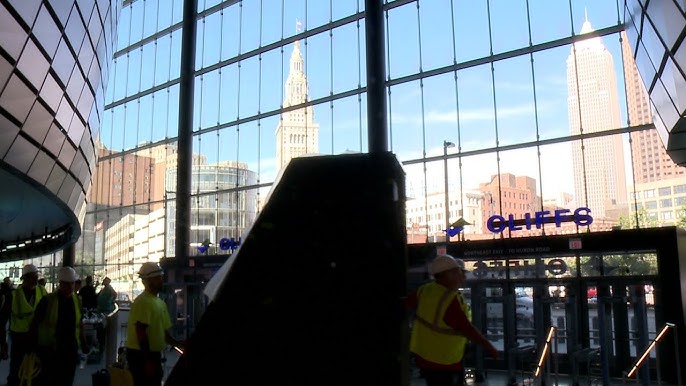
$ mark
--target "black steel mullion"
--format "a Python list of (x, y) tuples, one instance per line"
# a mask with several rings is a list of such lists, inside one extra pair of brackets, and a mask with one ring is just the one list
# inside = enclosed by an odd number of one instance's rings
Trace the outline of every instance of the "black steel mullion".
[(272, 50), (279, 49), (284, 46), (294, 43), (295, 41), (305, 39), (326, 31), (337, 28), (364, 18), (364, 12), (361, 12), (336, 21), (330, 24), (327, 24), (280, 40), (233, 57), (201, 69), (196, 72), (198, 75), (212, 71), (250, 58)]
[[(214, 191), (209, 191), (193, 195), (193, 199), (197, 196), (206, 196), (224, 193), (231, 193), (237, 190), (240, 191), (245, 191), (270, 187), (273, 183), (272, 181), (268, 183), (260, 183), (251, 185), (247, 185), (241, 186), (237, 188), (230, 188), (222, 189)], [(111, 212), (112, 208), (105, 207), (101, 209), (89, 210), (87, 214), (95, 214), (104, 212), (107, 213)], [(165, 200), (164, 198), (158, 200), (150, 201), (150, 204), (164, 204)], [(122, 209), (132, 208), (135, 205), (130, 204), (128, 205), (118, 206), (117, 209), (121, 208)]]
[[(603, 131), (580, 134), (534, 141), (524, 142), (517, 144), (486, 148), (450, 154), (448, 158), (466, 157), (470, 156), (479, 155), (496, 152), (496, 150), (505, 151), (555, 144), (606, 136), (650, 130), (655, 130), (654, 123), (641, 125), (624, 127)], [(405, 161), (401, 164), (407, 165), (444, 160), (443, 154), (439, 156), (435, 156)]]
[[(275, 49), (280, 49), (284, 46), (292, 43), (300, 38), (315, 35), (314, 31), (319, 32), (326, 31), (357, 20), (363, 18), (364, 12), (361, 12), (353, 16), (341, 20), (353, 19), (344, 23), (335, 22), (333, 26), (328, 25), (304, 32), (268, 45), (263, 46), (243, 54), (236, 56), (201, 69), (195, 72), (196, 77), (204, 74), (247, 59), (269, 51)], [(104, 108), (109, 109), (152, 93), (164, 88), (172, 86), (179, 83), (179, 78), (169, 81), (165, 83), (149, 89), (126, 97), (117, 101), (112, 102)]]
[[(329, 39), (330, 59), (329, 63), (330, 67), (330, 90), (329, 95), (333, 95), (334, 87), (334, 52), (333, 33), (333, 29), (329, 29)], [(334, 106), (333, 101), (329, 101), (330, 109), (330, 114), (331, 136), (331, 154), (335, 153), (334, 152), (335, 142)], [(333, 0), (329, 0), (329, 23), (333, 23)]]
[[(495, 144), (496, 164), (498, 180), (498, 196), (499, 212), (503, 214), (502, 178), (501, 180), (500, 153), (499, 137), (498, 118), (497, 103), (495, 81), (495, 76), (494, 61), (490, 62), (492, 98), (493, 103)], [(493, 56), (493, 46), (492, 29), (490, 5), (490, 0), (487, 0), (486, 2), (489, 34), (489, 42), (490, 56)], [(500, 232), (500, 238), (504, 238), (504, 232)], [(511, 231), (508, 229), (509, 236), (511, 237)]]
[[(259, 48), (196, 71), (196, 76), (210, 72), (217, 69), (249, 58), (274, 49), (279, 49), (284, 46), (292, 43), (296, 40), (323, 32), (363, 19), (365, 12), (359, 12), (354, 15), (348, 17), (334, 22), (302, 33)], [(508, 53), (494, 55), (491, 57), (461, 63), (451, 66), (424, 72), (413, 76), (400, 78), (393, 80), (389, 79), (385, 82), (387, 87), (397, 84), (418, 79), (421, 77), (428, 77), (456, 70), (462, 68), (469, 68), (480, 64), (487, 63), (491, 60), (500, 60), (508, 58), (503, 56)], [(105, 111), (112, 108), (179, 83), (179, 78), (151, 88), (136, 94), (134, 94), (113, 102), (105, 106)], [(391, 9), (416, 0), (399, 0), (384, 6), (384, 10)], [(622, 25), (620, 30), (618, 27), (610, 27), (618, 30), (605, 31), (609, 29), (597, 30), (598, 33), (608, 34), (624, 29)], [(544, 43), (533, 47), (537, 50), (543, 50), (549, 47)], [(567, 38), (553, 47), (566, 44), (572, 38)], [(588, 34), (583, 36), (586, 38), (592, 37), (596, 34)], [(529, 52), (528, 46), (523, 53)], [(510, 51), (511, 54), (520, 50)], [(522, 55), (520, 53), (511, 56)]]
[[(118, 51), (113, 54), (113, 58), (116, 58), (144, 45), (182, 28), (183, 22), (178, 22), (149, 36)], [(229, 0), (220, 3), (197, 14), (199, 19), (216, 12), (220, 11), (238, 2), (238, 0)], [(127, 4), (132, 2), (130, 0)]]
[[(318, 34), (348, 24), (364, 19), (365, 12), (358, 12), (358, 13), (322, 26), (304, 32), (255, 49), (207, 67), (196, 71), (196, 76), (210, 72), (217, 69), (258, 55), (274, 49), (279, 49), (298, 40)], [(177, 78), (166, 83), (146, 90), (113, 102), (105, 106), (105, 110), (112, 108), (130, 101), (179, 83), (179, 79)], [(417, 0), (399, 0), (383, 6), (384, 10), (394, 8)], [(133, 44), (135, 45), (128, 46), (124, 49), (117, 52), (114, 57), (115, 59), (136, 48), (138, 43)], [(164, 36), (166, 34), (154, 34), (149, 37), (153, 40), (156, 37)], [(171, 27), (174, 30), (181, 28), (181, 22)], [(198, 16), (202, 16), (205, 13), (199, 13)], [(234, 3), (238, 0), (232, 0)], [(211, 9), (218, 7), (217, 5)]]
[[(654, 124), (645, 124), (647, 125), (631, 126), (596, 132), (526, 142), (517, 144), (500, 146), (499, 149), (505, 151), (535, 146), (541, 146), (597, 137), (648, 130), (655, 128)], [(165, 144), (173, 143), (178, 140), (174, 137), (157, 142), (143, 145), (135, 149), (125, 150), (119, 153), (98, 157), (103, 161), (126, 154)], [(241, 119), (240, 124), (252, 121), (263, 119), (275, 115), (281, 114), (282, 111), (289, 111), (303, 107), (293, 106), (287, 109), (281, 110), (279, 109), (249, 117)], [(455, 153), (447, 158), (463, 157), (484, 154), (495, 151), (495, 147)], [(434, 161), (443, 159), (443, 155), (434, 157), (422, 158), (403, 162), (403, 164), (411, 164)], [(196, 134), (206, 133), (210, 131), (219, 130), (238, 124), (237, 122), (231, 122), (204, 129)], [(359, 93), (356, 91), (323, 98), (327, 101), (330, 99), (340, 99)], [(364, 93), (364, 88), (358, 91)]]
[[(579, 133), (584, 135), (583, 117), (582, 113), (579, 78), (579, 69), (577, 55), (577, 48), (574, 43), (572, 46), (572, 53), (574, 61), (574, 72), (576, 91), (576, 102), (578, 110), (579, 128)], [(587, 181), (585, 149), (584, 138), (582, 137), (580, 142), (581, 158), (581, 174), (583, 178), (583, 186), (584, 200), (583, 204), (588, 206), (588, 181)], [(569, 0), (569, 11), (570, 18), (571, 34), (575, 37), (572, 2)], [(587, 231), (590, 231), (590, 227), (587, 227)]]
[(178, 23), (163, 29), (159, 32), (151, 35), (116, 52), (113, 56), (113, 58), (117, 58), (123, 56), (132, 51), (167, 35), (177, 30), (181, 29), (182, 23), (180, 22)]
[(388, 151), (386, 84), (385, 32), (383, 4), (381, 0), (365, 0), (365, 28), (367, 83), (367, 120), (368, 152), (373, 154), (383, 153)]
[(387, 83), (388, 87), (424, 78), (435, 76), (458, 70), (470, 68), (489, 63), (512, 58), (550, 49), (586, 40), (591, 38), (603, 36), (621, 32), (625, 29), (625, 25), (617, 25), (598, 30), (591, 33), (580, 35), (576, 35), (535, 45), (521, 48), (459, 63), (394, 79), (389, 79)]
[(178, 154), (176, 192), (176, 201), (175, 258), (180, 259), (187, 258), (190, 242), (191, 208), (193, 133), (194, 81), (195, 54), (197, 19), (197, 0), (184, 0), (182, 43), (180, 71), (180, 78), (178, 132)]
[(229, 127), (235, 126), (265, 118), (275, 115), (278, 115), (289, 111), (301, 109), (311, 105), (314, 106), (338, 99), (348, 98), (347, 97), (366, 92), (366, 87), (361, 87), (363, 88), (348, 91), (320, 98), (304, 103), (283, 108), (281, 108), (239, 119), (219, 125), (202, 129), (195, 132), (197, 134), (202, 134), (216, 130), (220, 130)]
[[(235, 144), (236, 153), (234, 183), (235, 188), (239, 188), (239, 177), (240, 173), (239, 169), (240, 153), (240, 125), (236, 125), (235, 128), (236, 135)], [(240, 216), (240, 207), (239, 192), (235, 190), (234, 198), (235, 212), (235, 216), (233, 220), (234, 236), (236, 239), (240, 238), (239, 228)], [(242, 68), (241, 61), (238, 61), (237, 66), (237, 87), (236, 106), (237, 120), (240, 116), (241, 100), (241, 66)], [(239, 57), (242, 50), (243, 22), (243, 0), (239, 4), (239, 15), (238, 24), (239, 28), (238, 35), (238, 51)]]
[[(534, 59), (533, 52), (530, 55), (530, 65), (532, 80), (532, 85), (534, 108), (534, 115), (536, 134), (536, 141), (540, 140), (540, 134), (539, 119), (538, 106), (536, 82)], [(542, 171), (541, 152), (540, 145), (536, 145), (537, 155), (538, 177), (540, 196), (540, 208), (543, 209), (544, 205), (544, 193), (542, 179), (543, 181)], [(529, 0), (526, 0), (527, 19), (529, 46), (533, 45), (531, 27), (531, 21), (529, 5)], [(546, 236), (545, 229), (545, 224), (542, 228), (542, 235)]]
[(146, 90), (118, 100), (109, 104), (104, 107), (105, 110), (109, 110), (113, 108), (127, 103), (143, 97), (156, 92), (170, 87), (179, 83), (179, 78), (168, 81), (159, 85)]

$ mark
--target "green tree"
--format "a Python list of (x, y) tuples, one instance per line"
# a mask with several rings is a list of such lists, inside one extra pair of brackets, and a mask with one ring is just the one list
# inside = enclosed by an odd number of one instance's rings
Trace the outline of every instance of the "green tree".
[[(590, 256), (582, 259), (582, 271), (584, 275), (598, 275), (600, 271), (600, 265), (603, 266), (604, 275), (616, 276), (657, 274), (657, 260), (655, 255), (651, 253), (627, 253), (625, 254), (614, 254)], [(637, 212), (633, 212), (627, 215), (620, 216), (619, 221), (619, 225), (621, 229), (633, 229), (637, 228), (636, 224), (638, 219), (639, 228), (648, 228), (661, 226), (659, 222), (656, 218), (650, 217), (645, 207), (640, 207)], [(686, 218), (684, 224), (686, 228)]]
[(680, 209), (677, 213), (678, 217), (677, 218), (677, 227), (679, 227), (683, 229), (686, 229), (686, 200), (682, 205)]
[(621, 229), (632, 229), (636, 228), (636, 220), (638, 217), (638, 223), (640, 228), (646, 228), (657, 227), (660, 225), (657, 219), (650, 217), (648, 213), (644, 207), (638, 208), (638, 212), (633, 212), (628, 215), (624, 215), (620, 216), (619, 221), (619, 225)]

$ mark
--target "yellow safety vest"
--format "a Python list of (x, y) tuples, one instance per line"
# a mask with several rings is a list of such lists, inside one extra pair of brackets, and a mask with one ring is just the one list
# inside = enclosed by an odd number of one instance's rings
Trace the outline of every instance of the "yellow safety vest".
[(34, 314), (35, 308), (40, 301), (42, 297), (47, 295), (46, 289), (38, 284), (35, 288), (35, 298), (33, 306), (29, 303), (24, 294), (23, 285), (20, 284), (13, 292), (12, 300), (10, 324), (10, 330), (14, 332), (28, 332)]
[[(461, 308), (467, 317), (467, 318), (471, 323), (472, 319), (472, 314), (471, 307), (466, 302), (464, 298), (460, 292), (458, 292), (457, 298)], [(469, 339), (463, 335), (459, 335), (458, 338), (458, 344), (460, 344), (464, 347), (468, 346)]]
[(444, 322), (443, 318), (450, 303), (457, 298), (464, 312), (469, 316), (470, 312), (459, 294), (455, 291), (451, 291), (436, 282), (430, 282), (420, 287), (417, 293), (418, 299), (418, 304), (412, 329), (410, 344), (410, 351), (429, 361), (440, 364), (449, 365), (461, 362), (464, 355), (467, 338)]
[[(38, 345), (41, 347), (48, 347), (54, 350), (56, 347), (56, 327), (58, 316), (58, 308), (59, 300), (57, 291), (47, 295), (47, 305), (45, 317), (38, 326)], [(80, 340), (81, 316), (82, 318), (80, 300), (76, 294), (73, 292), (71, 296), (74, 303), (75, 317), (75, 334), (77, 343), (77, 347), (81, 347)]]

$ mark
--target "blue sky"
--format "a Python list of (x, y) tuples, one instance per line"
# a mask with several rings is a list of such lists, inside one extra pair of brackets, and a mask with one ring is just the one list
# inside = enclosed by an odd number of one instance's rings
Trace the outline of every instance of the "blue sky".
[[(416, 2), (393, 9), (388, 14), (388, 74), (391, 79), (461, 62), (530, 45), (525, 0), (454, 1), (455, 31), (453, 35), (449, 0), (422, 0), (418, 12)], [(458, 75), (459, 106), (456, 101), (453, 72), (418, 81), (392, 86), (389, 100), (391, 147), (401, 161), (441, 154), (443, 139), (458, 143), (456, 116), (459, 108), (463, 152), (496, 146), (494, 100), (490, 64), (461, 70)], [(296, 19), (308, 30), (355, 13), (364, 8), (364, 0), (247, 0), (211, 15), (198, 23), (197, 69), (294, 35)], [(536, 123), (533, 106), (537, 107), (539, 133), (542, 139), (568, 135), (566, 69), (569, 45), (533, 54), (537, 102), (534, 106), (531, 63), (528, 55), (494, 63), (498, 138), (500, 146), (535, 140)], [(195, 129), (204, 128), (280, 108), (292, 48), (289, 44), (282, 53), (279, 48), (249, 59), (206, 74), (196, 80)], [(301, 41), (311, 100), (356, 88), (359, 82), (365, 86), (364, 25), (350, 24)], [(128, 149), (143, 141), (157, 141), (176, 133), (178, 85), (106, 112), (102, 132), (102, 141), (115, 150)], [(274, 131), (278, 123), (278, 115), (197, 137), (193, 150), (206, 154), (209, 160), (236, 160), (248, 163), (264, 183), (276, 176)], [(181, 30), (170, 35), (118, 59), (110, 79), (106, 103), (178, 77)], [(580, 30), (586, 12), (595, 30), (617, 24), (617, 1), (572, 1), (573, 27), (567, 1), (529, 0), (532, 44), (562, 38)], [(319, 152), (325, 154), (367, 150), (366, 99), (363, 94), (361, 101), (355, 96), (315, 106), (315, 120), (320, 124)], [(182, 0), (149, 0), (136, 2), (122, 11), (118, 45), (119, 49), (180, 20)], [(544, 182), (560, 190), (573, 191), (570, 162), (561, 158), (570, 145), (557, 145), (542, 149), (544, 160)], [(473, 189), (498, 170), (495, 153), (463, 160), (465, 185)], [(536, 148), (501, 154), (500, 171), (529, 175), (538, 179)], [(617, 70), (622, 122), (626, 122), (620, 51), (618, 34), (603, 38)], [(442, 173), (442, 162), (429, 166), (430, 184)], [(210, 8), (219, 1), (199, 1), (199, 9)], [(488, 4), (490, 8), (492, 34), (489, 40)], [(458, 171), (456, 159), (449, 164), (450, 171)], [(451, 174), (451, 186), (459, 183), (456, 175)], [(406, 168), (413, 176), (415, 167)]]

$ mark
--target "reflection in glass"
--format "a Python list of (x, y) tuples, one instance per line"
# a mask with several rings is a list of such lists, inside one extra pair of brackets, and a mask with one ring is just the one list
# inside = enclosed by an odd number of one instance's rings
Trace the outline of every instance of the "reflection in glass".
[(591, 276), (600, 276), (602, 271), (602, 260), (601, 256), (597, 255), (582, 255), (579, 260), (580, 262), (580, 271), (581, 275), (586, 277)]

